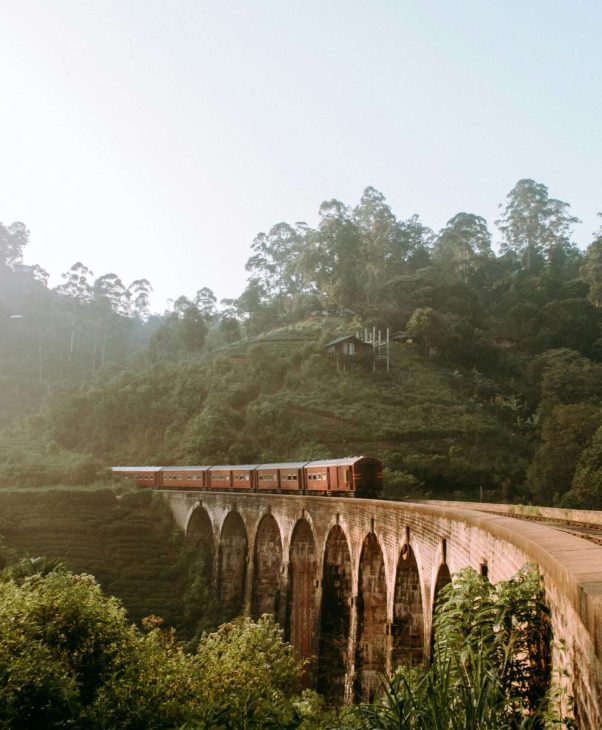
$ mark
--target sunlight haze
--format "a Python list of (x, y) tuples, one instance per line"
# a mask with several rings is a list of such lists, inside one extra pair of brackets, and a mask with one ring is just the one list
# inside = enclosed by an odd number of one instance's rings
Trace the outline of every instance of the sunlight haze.
[(367, 184), (383, 192), (398, 217), (417, 214), (435, 231), (460, 210), (485, 216), (496, 241), (497, 206), (521, 177), (547, 184), (551, 196), (568, 202), (582, 223), (576, 227), (576, 242), (584, 249), (600, 225), (602, 165), (602, 99), (600, 94), (602, 5), (595, 1), (486, 3), (475, 0), (411, 2), (159, 1), (0, 0), (0, 86), (3, 110), (0, 119), (0, 222), (24, 221), (32, 233), (24, 262), (39, 264), (50, 272), (52, 285), (78, 259), (98, 274), (114, 271), (127, 283), (145, 276), (154, 287), (153, 309), (162, 311), (167, 300), (209, 286), (219, 298), (239, 296), (246, 281), (245, 265), (254, 236), (281, 221), (316, 223), (320, 202), (333, 197), (354, 206)]

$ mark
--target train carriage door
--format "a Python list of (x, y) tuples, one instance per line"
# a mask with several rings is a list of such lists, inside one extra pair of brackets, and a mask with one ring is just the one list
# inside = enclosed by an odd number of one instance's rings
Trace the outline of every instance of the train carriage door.
[(345, 466), (340, 466), (337, 470), (338, 488), (343, 490), (347, 492), (350, 491), (351, 485), (350, 486), (349, 472), (350, 472), (349, 468)]
[(327, 487), (329, 491), (338, 490), (339, 486), (337, 475), (337, 467), (328, 467), (326, 470), (327, 473), (328, 487)]

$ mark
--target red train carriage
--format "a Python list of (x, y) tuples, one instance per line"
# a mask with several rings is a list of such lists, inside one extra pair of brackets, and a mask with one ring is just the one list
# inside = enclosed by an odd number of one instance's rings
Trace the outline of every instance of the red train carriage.
[(207, 474), (209, 467), (203, 466), (170, 466), (161, 468), (159, 477), (160, 485), (164, 488), (179, 488), (196, 489), (205, 488), (207, 483)]
[(162, 486), (161, 477), (161, 471), (164, 467), (156, 466), (119, 466), (111, 468), (113, 472), (131, 481), (135, 482), (138, 486), (149, 487), (158, 487)]
[(309, 462), (304, 466), (305, 478), (305, 492), (309, 494), (337, 495), (345, 495), (363, 497), (376, 497), (381, 494), (383, 482), (382, 463), (377, 458), (362, 456)]
[(382, 463), (374, 457), (358, 456), (308, 462), (300, 462), (248, 465), (143, 467), (112, 467), (114, 472), (131, 480), (140, 486), (181, 489), (192, 489), (245, 491), (368, 497), (377, 497), (381, 494), (383, 481)]
[(352, 490), (356, 496), (364, 498), (376, 498), (381, 495), (383, 487), (383, 464), (378, 458), (361, 456), (354, 458), (352, 468)]
[(206, 488), (218, 490), (254, 491), (256, 487), (255, 478), (255, 471), (258, 465), (221, 465), (208, 467), (207, 472), (208, 479)]
[(257, 466), (256, 471), (257, 477), (257, 491), (276, 491), (296, 493), (301, 493), (304, 487), (303, 470), (306, 462), (293, 462), (289, 463), (262, 464)]

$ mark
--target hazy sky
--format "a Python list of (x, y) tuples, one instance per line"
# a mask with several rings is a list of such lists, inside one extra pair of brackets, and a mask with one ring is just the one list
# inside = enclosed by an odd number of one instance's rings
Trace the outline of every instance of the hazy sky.
[(113, 270), (127, 283), (145, 276), (155, 287), (154, 309), (162, 309), (166, 300), (210, 286), (220, 298), (240, 295), (246, 279), (245, 265), (254, 235), (280, 221), (316, 223), (319, 203), (333, 197), (354, 205), (367, 184), (380, 189), (399, 218), (415, 213), (436, 230), (460, 210), (484, 215), (493, 231), (499, 204), (518, 180), (527, 176), (547, 185), (551, 196), (568, 201), (582, 221), (575, 238), (584, 247), (600, 224), (595, 214), (602, 209), (602, 1), (596, 0), (217, 0), (0, 0), (0, 222), (24, 221), (32, 232), (26, 263), (38, 263), (52, 273), (52, 283), (78, 259), (99, 275)]

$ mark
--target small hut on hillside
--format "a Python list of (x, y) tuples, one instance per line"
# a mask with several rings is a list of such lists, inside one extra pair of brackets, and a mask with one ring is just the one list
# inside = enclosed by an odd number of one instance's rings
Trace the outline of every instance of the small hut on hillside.
[(365, 358), (372, 355), (372, 345), (364, 342), (354, 335), (348, 335), (336, 339), (323, 346), (323, 351), (330, 355), (335, 359), (337, 370), (348, 370), (352, 365), (365, 362)]

